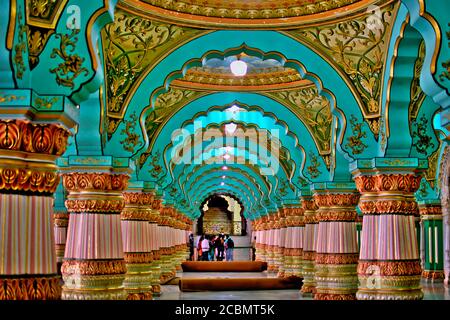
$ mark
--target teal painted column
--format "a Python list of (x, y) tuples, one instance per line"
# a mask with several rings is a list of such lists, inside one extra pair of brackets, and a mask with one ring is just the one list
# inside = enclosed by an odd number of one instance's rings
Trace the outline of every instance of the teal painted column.
[(443, 235), (443, 223), (442, 208), (440, 202), (420, 201), (419, 206), (423, 234), (422, 238), (423, 252), (423, 266), (422, 277), (430, 281), (442, 282), (444, 278)]

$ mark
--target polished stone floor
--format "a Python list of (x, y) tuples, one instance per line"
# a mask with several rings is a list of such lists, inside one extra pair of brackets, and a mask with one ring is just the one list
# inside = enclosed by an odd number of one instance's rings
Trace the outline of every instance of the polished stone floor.
[[(312, 297), (303, 297), (298, 290), (278, 290), (232, 291), (216, 291), (194, 292), (180, 292), (178, 285), (163, 285), (161, 289), (163, 295), (158, 299), (165, 300), (312, 300)], [(220, 273), (204, 272), (179, 272), (176, 277), (185, 278), (254, 278), (273, 277), (276, 275), (265, 272), (249, 272), (245, 273), (227, 272)], [(424, 293), (424, 300), (450, 300), (450, 288), (444, 287), (443, 283), (436, 283), (434, 284), (423, 281), (422, 285)], [(176, 281), (171, 282), (176, 284)]]

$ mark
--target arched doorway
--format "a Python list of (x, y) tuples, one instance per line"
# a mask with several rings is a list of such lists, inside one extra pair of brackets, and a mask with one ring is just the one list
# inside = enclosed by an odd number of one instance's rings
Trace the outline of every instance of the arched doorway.
[(228, 234), (236, 236), (243, 236), (247, 235), (247, 222), (243, 215), (244, 209), (243, 205), (233, 195), (225, 194), (214, 194), (209, 197), (201, 204), (200, 208), (201, 214), (197, 221), (197, 235), (204, 234), (210, 235), (223, 234)]

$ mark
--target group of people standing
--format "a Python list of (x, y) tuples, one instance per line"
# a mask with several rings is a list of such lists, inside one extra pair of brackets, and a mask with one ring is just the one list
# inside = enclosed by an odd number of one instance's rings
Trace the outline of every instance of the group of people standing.
[(198, 241), (196, 246), (198, 253), (198, 261), (214, 261), (214, 257), (218, 261), (222, 261), (224, 260), (229, 261), (233, 261), (233, 257), (234, 243), (233, 239), (228, 235), (221, 234), (216, 236), (210, 235), (201, 235)]

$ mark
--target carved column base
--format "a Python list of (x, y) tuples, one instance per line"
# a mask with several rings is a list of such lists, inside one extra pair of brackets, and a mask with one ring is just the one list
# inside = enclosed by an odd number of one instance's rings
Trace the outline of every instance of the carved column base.
[(153, 297), (159, 297), (161, 294), (160, 280), (161, 274), (161, 269), (160, 265), (161, 261), (158, 259), (156, 259), (155, 252), (154, 250), (154, 259), (150, 267), (152, 275), (152, 280), (151, 282)]
[(274, 268), (276, 273), (277, 271), (277, 275), (279, 278), (280, 268), (284, 275), (283, 267), (282, 269), (282, 267), (284, 258), (283, 253), (283, 249), (285, 248), (281, 248), (277, 246), (274, 249)]
[(292, 266), (291, 264), (292, 271), (292, 275), (298, 277), (303, 277), (303, 251), (302, 249), (294, 248), (295, 249), (291, 249), (292, 259)]
[(124, 287), (127, 293), (127, 300), (152, 300), (152, 284), (153, 276), (151, 270), (151, 265), (152, 257), (151, 253), (125, 253), (125, 259), (126, 263), (127, 271), (124, 282)]
[(423, 292), (420, 285), (421, 275), (421, 271), (420, 260), (398, 261), (364, 261), (360, 260), (358, 264), (358, 271), (359, 287), (356, 296), (358, 300), (419, 300), (423, 299)]
[(303, 270), (302, 268), (303, 284), (301, 290), (302, 296), (312, 296), (312, 294), (316, 293), (315, 269), (315, 261), (314, 263), (315, 256), (315, 252), (311, 251), (304, 251), (303, 254)]
[(272, 272), (277, 272), (277, 268), (275, 264), (275, 256), (274, 247), (272, 246), (268, 246), (266, 249), (266, 261), (268, 265), (268, 272), (274, 273)]
[(17, 278), (9, 277), (11, 278), (0, 278), (0, 300), (57, 300), (61, 299), (61, 279), (59, 276), (39, 277), (32, 277), (26, 278), (22, 276), (18, 276)]
[(435, 282), (443, 282), (445, 277), (444, 271), (442, 270), (423, 270), (422, 273), (422, 278), (426, 280), (426, 281)]
[(128, 297), (123, 284), (125, 278), (126, 268), (124, 260), (108, 260), (104, 261), (92, 260), (65, 260), (61, 268), (63, 276), (64, 284), (62, 291), (62, 300), (124, 300)]
[(358, 254), (322, 254), (316, 253), (315, 262), (315, 269), (316, 293), (313, 298), (316, 300), (356, 300), (356, 294), (358, 287), (357, 267), (358, 259)]
[(284, 273), (284, 277), (287, 278), (293, 275), (293, 262), (292, 249), (288, 248), (285, 248), (283, 268)]

